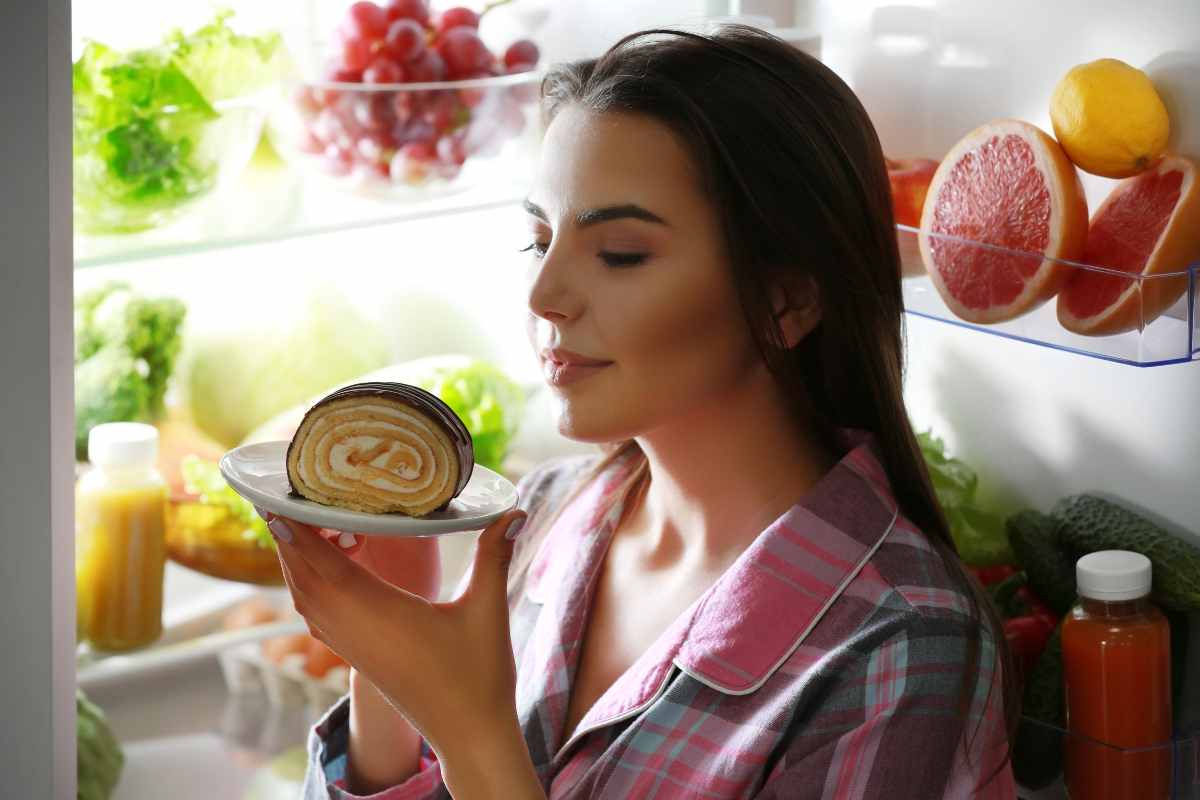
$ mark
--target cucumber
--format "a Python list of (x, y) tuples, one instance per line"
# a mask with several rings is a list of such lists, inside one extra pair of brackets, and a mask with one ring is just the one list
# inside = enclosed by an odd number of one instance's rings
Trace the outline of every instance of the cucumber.
[(1028, 677), (1024, 690), (1021, 715), (1013, 745), (1012, 762), (1015, 779), (1025, 788), (1035, 790), (1043, 788), (1053, 782), (1062, 773), (1065, 720), (1065, 690), (1064, 686), (1061, 639), (1062, 623), (1060, 622)]
[(1005, 523), (1010, 545), (1019, 563), (1027, 574), (1029, 586), (1059, 616), (1069, 611), (1076, 599), (1075, 572), (1075, 560), (1061, 541), (1061, 523), (1052, 517), (1033, 510), (1024, 510), (1011, 515)]
[(1082, 494), (1063, 498), (1051, 509), (1051, 515), (1061, 523), (1060, 531), (1063, 542), (1074, 558), (1099, 550), (1128, 550), (1143, 554), (1151, 560), (1153, 568), (1153, 600), (1163, 607), (1184, 612), (1200, 610), (1200, 549), (1166, 531), (1135, 513), (1098, 496)]

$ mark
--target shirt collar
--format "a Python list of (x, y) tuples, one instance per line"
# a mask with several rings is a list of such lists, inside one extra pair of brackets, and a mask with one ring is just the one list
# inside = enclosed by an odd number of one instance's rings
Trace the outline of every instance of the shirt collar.
[[(652, 701), (664, 687), (673, 665), (719, 692), (738, 695), (754, 692), (789, 658), (871, 557), (896, 522), (897, 511), (873, 436), (863, 431), (843, 430), (845, 451), (838, 463), (794, 505), (764, 529), (721, 577), (663, 632), (656, 642), (610, 687), (583, 719), (575, 736), (636, 712)], [(553, 602), (557, 612), (552, 616), (562, 664), (573, 679), (587, 609), (592, 601), (596, 576), (621, 510), (621, 502), (609, 503), (626, 472), (616, 469), (597, 480), (567, 506), (547, 536), (528, 576), (527, 596), (535, 602)]]

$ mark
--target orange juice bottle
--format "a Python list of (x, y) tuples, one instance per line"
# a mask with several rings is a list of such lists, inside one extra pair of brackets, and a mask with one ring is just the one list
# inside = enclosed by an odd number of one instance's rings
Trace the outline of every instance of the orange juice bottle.
[(1168, 800), (1171, 795), (1171, 741), (1172, 727), (1169, 624), (1164, 616), (1148, 599), (1152, 581), (1150, 560), (1138, 553), (1114, 550), (1091, 553), (1077, 560), (1076, 575), (1080, 599), (1065, 618), (1061, 632), (1069, 734), (1065, 751), (1066, 784), (1071, 800)]
[(97, 649), (107, 651), (129, 650), (154, 642), (162, 633), (163, 580), (166, 551), (165, 540), (166, 484), (155, 466), (159, 438), (155, 427), (139, 423), (107, 423), (91, 428), (87, 450), (93, 468), (83, 475), (76, 487), (76, 526), (75, 561), (77, 601), (77, 634)]

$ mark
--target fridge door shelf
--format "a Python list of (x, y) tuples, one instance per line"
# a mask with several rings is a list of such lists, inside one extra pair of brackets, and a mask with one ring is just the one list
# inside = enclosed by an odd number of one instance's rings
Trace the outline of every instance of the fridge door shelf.
[[(973, 322), (959, 316), (947, 305), (927, 272), (919, 245), (919, 229), (897, 224), (897, 236), (901, 258), (904, 305), (907, 313), (1043, 347), (1134, 366), (1145, 367), (1188, 362), (1200, 354), (1200, 262), (1171, 273), (1143, 276), (1075, 262), (1050, 259), (1065, 271), (1068, 280), (1086, 277), (1103, 285), (1113, 295), (1129, 296), (1121, 301), (1125, 332), (1099, 336), (1074, 334), (1058, 321), (1056, 297), (1011, 320), (989, 324)], [(941, 234), (929, 233), (930, 241), (956, 248), (964, 258), (989, 257), (1005, 259), (1015, 268), (1035, 269), (1043, 256), (965, 240)]]
[[(1125, 777), (1135, 781), (1139, 790), (1121, 796), (1159, 797), (1174, 800), (1200, 800), (1200, 731), (1192, 731), (1190, 735), (1177, 735), (1170, 741), (1157, 746), (1140, 748), (1124, 748), (1098, 741), (1022, 715), (1013, 747), (1012, 763), (1020, 800), (1066, 800), (1069, 781), (1067, 774), (1073, 769), (1086, 770), (1089, 777), (1101, 776), (1110, 784)], [(1151, 791), (1155, 776), (1161, 779), (1158, 791)]]

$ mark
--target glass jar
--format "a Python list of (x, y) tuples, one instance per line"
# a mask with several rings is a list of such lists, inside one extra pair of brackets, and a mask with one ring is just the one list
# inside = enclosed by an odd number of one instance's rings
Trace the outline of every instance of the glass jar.
[(142, 647), (156, 640), (162, 633), (163, 580), (166, 554), (165, 535), (166, 483), (155, 467), (159, 435), (153, 426), (137, 423), (107, 423), (93, 427), (89, 435), (88, 454), (92, 467), (77, 482), (75, 559), (78, 637), (101, 651), (122, 651)]
[(1087, 555), (1077, 561), (1076, 574), (1080, 599), (1065, 617), (1061, 633), (1069, 735), (1065, 755), (1066, 784), (1071, 800), (1168, 800), (1171, 795), (1171, 741), (1172, 728), (1169, 625), (1164, 615), (1150, 602), (1151, 562), (1141, 554), (1124, 551), (1103, 551)]

